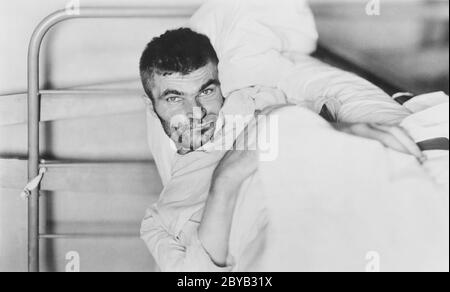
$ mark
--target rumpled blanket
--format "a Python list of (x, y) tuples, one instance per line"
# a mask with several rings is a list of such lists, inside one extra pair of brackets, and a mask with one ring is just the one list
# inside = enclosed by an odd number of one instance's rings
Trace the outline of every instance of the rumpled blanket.
[[(216, 267), (199, 241), (197, 231), (215, 167), (221, 159), (223, 152), (194, 152), (177, 160), (173, 179), (169, 181), (158, 204), (149, 209), (142, 225), (142, 236), (163, 271), (364, 271), (368, 270), (395, 271), (448, 271), (449, 221), (448, 180), (438, 170), (448, 168), (448, 152), (441, 152), (422, 165), (413, 157), (386, 148), (377, 142), (337, 132), (328, 123), (311, 111), (297, 106), (289, 106), (273, 114), (277, 121), (276, 135), (263, 136), (272, 140), (271, 147), (276, 148), (274, 159), (260, 162), (258, 172), (246, 180), (241, 188), (234, 216), (229, 245), (229, 255), (227, 268)], [(448, 105), (448, 100), (423, 109), (409, 117), (404, 124), (408, 131), (420, 141), (433, 137), (437, 133), (448, 137), (448, 117), (443, 109)], [(261, 133), (269, 130), (263, 127)]]

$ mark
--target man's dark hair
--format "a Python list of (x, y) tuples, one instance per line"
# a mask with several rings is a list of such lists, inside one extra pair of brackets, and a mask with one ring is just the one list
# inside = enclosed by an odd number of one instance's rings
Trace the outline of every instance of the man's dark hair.
[(211, 62), (217, 65), (219, 62), (217, 55), (208, 37), (204, 35), (195, 32), (188, 28), (180, 28), (180, 29), (168, 31), (159, 37), (154, 38), (147, 46), (142, 55), (140, 62), (140, 73), (142, 82), (147, 95), (152, 99), (152, 95), (150, 87), (150, 83), (155, 73), (164, 75), (167, 74), (179, 73), (186, 75), (206, 65)]

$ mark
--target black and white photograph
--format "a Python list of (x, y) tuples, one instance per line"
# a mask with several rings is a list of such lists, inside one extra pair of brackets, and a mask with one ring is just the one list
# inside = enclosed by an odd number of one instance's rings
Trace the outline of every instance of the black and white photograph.
[(281, 276), (287, 272), (354, 272), (358, 273), (449, 272), (449, 0), (0, 0), (0, 272), (82, 272), (157, 272), (156, 280), (171, 288), (197, 288), (201, 290), (236, 287), (278, 288), (296, 278)]

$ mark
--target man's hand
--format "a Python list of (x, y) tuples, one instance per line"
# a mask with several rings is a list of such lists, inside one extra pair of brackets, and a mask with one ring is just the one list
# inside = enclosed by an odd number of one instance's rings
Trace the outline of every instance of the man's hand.
[(233, 149), (228, 151), (216, 169), (213, 178), (213, 185), (217, 181), (227, 184), (232, 188), (237, 188), (251, 175), (256, 172), (259, 160), (258, 158), (257, 143), (257, 135), (259, 122), (259, 117), (266, 116), (277, 110), (290, 105), (282, 104), (283, 105), (270, 106), (260, 111), (255, 111), (255, 118), (248, 124), (244, 130), (235, 141)]
[(409, 154), (415, 156), (422, 164), (427, 159), (418, 146), (405, 130), (399, 127), (391, 126), (386, 126), (375, 124), (358, 124), (336, 123), (332, 125), (339, 131), (361, 137), (378, 141), (387, 147), (403, 153)]
[(227, 188), (238, 189), (245, 179), (256, 172), (258, 164), (258, 156), (257, 151), (249, 149), (256, 149), (256, 132), (257, 124), (256, 119), (251, 122), (236, 140), (233, 149), (228, 151), (216, 168), (213, 177), (213, 185), (218, 184), (227, 185)]

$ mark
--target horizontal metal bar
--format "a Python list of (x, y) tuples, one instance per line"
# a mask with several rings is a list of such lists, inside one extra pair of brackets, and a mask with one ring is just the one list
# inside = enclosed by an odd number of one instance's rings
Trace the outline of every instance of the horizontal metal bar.
[(135, 7), (131, 8), (111, 7), (82, 7), (78, 10), (74, 10), (73, 12), (69, 10), (69, 13), (65, 12), (70, 15), (74, 12), (77, 13), (74, 18), (167, 18), (186, 17), (190, 17), (198, 10), (199, 6), (195, 5), (188, 6), (175, 6), (171, 7), (151, 6)]
[(84, 234), (80, 233), (82, 234), (41, 234), (39, 235), (39, 239), (44, 240), (55, 240), (76, 239), (82, 240), (93, 239), (139, 239), (139, 235), (133, 234)]
[[(142, 91), (138, 85), (134, 88), (121, 88), (116, 90), (108, 89), (55, 90), (39, 92), (41, 104), (40, 122), (44, 122), (85, 118), (91, 118), (125, 114), (134, 114), (138, 112), (142, 113), (146, 108), (148, 98), (142, 88)], [(0, 97), (0, 127), (21, 124), (26, 124), (28, 117), (27, 112), (22, 110), (27, 107), (27, 95), (23, 95)]]
[(139, 95), (143, 95), (145, 94), (144, 90), (138, 89), (110, 89), (106, 90), (100, 89), (90, 89), (82, 90), (84, 89), (80, 89), (76, 90), (43, 90), (39, 91), (40, 96), (53, 95), (109, 95), (107, 96), (116, 95), (114, 96), (128, 94)]
[(150, 160), (146, 161), (100, 161), (78, 162), (49, 162), (42, 160), (38, 167), (42, 168), (46, 168), (50, 169), (54, 168), (58, 168), (81, 167), (106, 167), (114, 165), (130, 165), (130, 166), (134, 165), (138, 166), (147, 165), (155, 165), (154, 161)]

